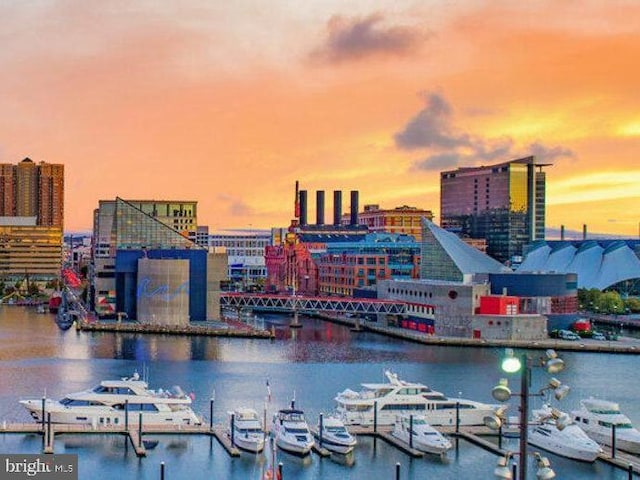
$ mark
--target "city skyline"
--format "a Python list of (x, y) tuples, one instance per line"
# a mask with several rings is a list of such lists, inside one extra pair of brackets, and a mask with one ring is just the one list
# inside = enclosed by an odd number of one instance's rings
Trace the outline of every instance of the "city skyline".
[(554, 165), (547, 168), (547, 228), (580, 231), (584, 223), (590, 231), (637, 237), (640, 217), (640, 168), (635, 160), (640, 144), (637, 89), (640, 71), (634, 60), (640, 52), (637, 29), (640, 7), (634, 2), (537, 2), (533, 4), (469, 1), (456, 3), (395, 1), (313, 2), (295, 10), (283, 2), (272, 2), (267, 11), (256, 1), (216, 3), (191, 0), (176, 5), (118, 1), (100, 5), (81, 2), (2, 2), (0, 22), (4, 36), (0, 82), (0, 163), (18, 163), (24, 158), (65, 165), (65, 231), (89, 230), (98, 200), (116, 198), (198, 201), (198, 222), (215, 230), (226, 228), (264, 228), (287, 225), (293, 216), (294, 181), (307, 190), (360, 190), (360, 205), (375, 203), (387, 209), (406, 204), (433, 211), (439, 224), (439, 172), (465, 166), (489, 165), (532, 155)]

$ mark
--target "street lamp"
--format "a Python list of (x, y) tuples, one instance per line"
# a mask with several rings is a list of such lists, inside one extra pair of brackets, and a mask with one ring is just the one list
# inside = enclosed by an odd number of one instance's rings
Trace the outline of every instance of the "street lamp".
[[(520, 394), (513, 394), (508, 385), (508, 379), (501, 379), (492, 391), (492, 395), (497, 401), (504, 402), (515, 396), (520, 396), (520, 416), (519, 420), (520, 430), (520, 437), (519, 452), (520, 458), (518, 479), (526, 480), (527, 468), (526, 456), (527, 454), (528, 432), (527, 428), (529, 404), (529, 381), (531, 366), (531, 359), (525, 354), (518, 358), (514, 353), (513, 349), (508, 348), (501, 365), (502, 370), (508, 373), (520, 372)], [(564, 362), (558, 358), (554, 350), (550, 349), (545, 352), (546, 356), (540, 359), (540, 366), (544, 367), (549, 373), (559, 373), (564, 367)], [(553, 390), (556, 399), (560, 400), (568, 394), (570, 388), (555, 378), (551, 378), (547, 386), (532, 396), (543, 396), (545, 390)], [(487, 426), (496, 425), (501, 426), (501, 420), (497, 414), (484, 418), (484, 422)], [(551, 470), (552, 476), (543, 476), (538, 478), (550, 479), (554, 477), (555, 473)], [(496, 469), (496, 476), (503, 474), (504, 470), (499, 471), (500, 465)], [(510, 476), (498, 478), (512, 478)], [(496, 414), (501, 413), (499, 408)], [(544, 475), (550, 475), (547, 471)]]
[[(555, 478), (556, 474), (551, 468), (549, 460), (545, 457), (541, 456), (537, 451), (534, 454), (538, 468), (536, 472), (536, 476), (538, 480), (549, 480)], [(514, 477), (509, 465), (510, 460), (514, 454), (513, 452), (507, 452), (504, 456), (499, 458), (495, 469), (494, 470), (494, 475), (498, 478), (506, 480), (512, 480)], [(521, 458), (520, 464), (527, 463)]]

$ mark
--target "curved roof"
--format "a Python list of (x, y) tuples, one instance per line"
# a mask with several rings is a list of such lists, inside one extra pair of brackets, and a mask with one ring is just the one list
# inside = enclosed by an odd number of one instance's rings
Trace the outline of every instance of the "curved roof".
[(565, 241), (535, 242), (519, 267), (518, 272), (540, 271), (577, 274), (578, 288), (594, 288), (603, 290), (625, 280), (640, 278), (640, 259), (635, 251), (640, 251), (640, 244), (636, 241), (619, 240), (611, 241), (586, 240), (579, 242)]
[[(422, 217), (422, 226), (430, 231), (434, 238), (446, 253), (462, 274), (487, 273), (498, 273), (512, 271), (510, 269), (496, 260), (466, 243), (455, 234), (439, 227), (425, 217)], [(423, 243), (427, 241), (423, 233)]]

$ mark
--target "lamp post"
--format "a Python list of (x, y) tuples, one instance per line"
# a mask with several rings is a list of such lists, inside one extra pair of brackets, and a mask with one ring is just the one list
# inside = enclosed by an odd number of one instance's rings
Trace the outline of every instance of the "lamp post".
[[(530, 394), (530, 385), (531, 359), (525, 354), (519, 357), (515, 356), (512, 349), (507, 349), (507, 354), (502, 362), (501, 369), (507, 373), (515, 373), (520, 372), (520, 394), (513, 394), (508, 387), (508, 381), (504, 378), (492, 391), (492, 397), (501, 402), (505, 402), (515, 395), (520, 397), (520, 412), (519, 419), (520, 431), (519, 454), (520, 458), (518, 476), (519, 480), (527, 480), (527, 459), (529, 395), (542, 396), (544, 390), (555, 390), (555, 399), (560, 400), (568, 393), (569, 389), (555, 378), (551, 379), (547, 387), (543, 388), (539, 393)], [(547, 359), (541, 358), (541, 364), (550, 373), (556, 373), (564, 369), (564, 363), (553, 350), (549, 349), (546, 353)], [(511, 473), (508, 469), (508, 460), (512, 454), (509, 454), (509, 458), (504, 459), (495, 470), (495, 474), (500, 478), (511, 478)], [(548, 461), (538, 454), (537, 458), (540, 469), (546, 468), (542, 477), (537, 477), (550, 479), (556, 475), (549, 467)], [(503, 409), (502, 412), (498, 411), (496, 415), (485, 418), (485, 424), (493, 428), (501, 427), (500, 415), (504, 413)], [(546, 464), (541, 466), (541, 458), (545, 460)]]

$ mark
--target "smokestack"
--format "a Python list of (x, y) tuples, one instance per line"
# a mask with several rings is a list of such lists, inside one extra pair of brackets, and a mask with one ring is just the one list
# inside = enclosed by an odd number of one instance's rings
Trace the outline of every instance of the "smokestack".
[(295, 186), (294, 215), (295, 219), (300, 217), (300, 213), (299, 192), (299, 183), (296, 179)]
[(324, 202), (325, 192), (321, 190), (316, 191), (316, 224), (320, 226), (320, 225), (324, 225)]
[(342, 208), (342, 191), (333, 191), (333, 218), (334, 216), (333, 222), (334, 226), (341, 226)]
[(565, 240), (565, 226), (563, 225), (561, 225), (560, 234), (560, 240), (563, 241)]
[(299, 193), (299, 204), (300, 212), (299, 219), (301, 227), (307, 226), (307, 191), (302, 189)]
[(587, 238), (587, 225), (585, 224), (583, 224), (583, 240), (586, 240)]
[(359, 198), (359, 191), (350, 191), (351, 198), (350, 215), (350, 226), (354, 226), (358, 225), (358, 216), (359, 204), (358, 206)]

